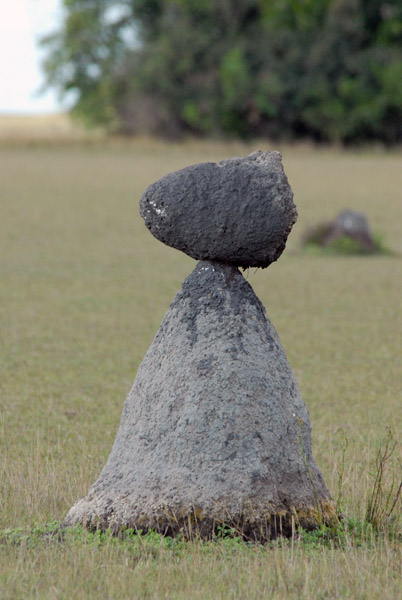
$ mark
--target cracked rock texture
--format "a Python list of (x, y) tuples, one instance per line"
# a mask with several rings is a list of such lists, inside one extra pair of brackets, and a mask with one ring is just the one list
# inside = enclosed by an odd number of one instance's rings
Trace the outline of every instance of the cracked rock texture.
[(278, 258), (284, 250), (288, 235), (297, 218), (297, 212), (293, 200), (293, 194), (282, 166), (279, 152), (265, 152), (257, 151), (244, 158), (235, 158), (216, 163), (200, 163), (169, 174), (147, 188), (140, 201), (140, 211), (149, 230), (159, 240), (186, 253), (197, 260), (212, 260), (242, 267), (266, 267)]
[(312, 456), (309, 415), (279, 339), (261, 303), (236, 266), (202, 260), (187, 278), (170, 307), (140, 367), (133, 387), (125, 403), (119, 430), (106, 466), (86, 497), (78, 501), (68, 513), (65, 523), (116, 529), (132, 527), (145, 531), (152, 528), (164, 533), (211, 536), (218, 523), (236, 527), (246, 537), (263, 540), (289, 530), (292, 518), (306, 527), (317, 525), (318, 513), (322, 512), (322, 521), (330, 521), (334, 514), (329, 493)]

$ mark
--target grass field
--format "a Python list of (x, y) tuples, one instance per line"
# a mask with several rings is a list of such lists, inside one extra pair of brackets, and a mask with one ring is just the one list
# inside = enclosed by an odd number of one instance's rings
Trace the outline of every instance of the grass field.
[[(335, 499), (340, 495), (342, 510), (356, 530), (346, 534), (341, 544), (301, 535), (287, 543), (278, 542), (269, 547), (250, 547), (237, 540), (224, 539), (209, 543), (165, 543), (156, 536), (119, 542), (112, 538), (69, 534), (64, 541), (40, 533), (48, 522), (61, 521), (69, 508), (96, 479), (110, 451), (119, 422), (122, 405), (140, 363), (176, 291), (195, 264), (190, 258), (157, 242), (145, 228), (138, 213), (138, 199), (147, 185), (169, 171), (197, 162), (243, 155), (264, 143), (250, 145), (191, 142), (169, 145), (146, 139), (130, 143), (6, 145), (0, 146), (0, 531), (0, 599), (240, 598), (307, 599), (329, 598), (401, 598), (401, 505), (394, 507), (392, 524), (378, 532), (364, 525), (366, 507), (374, 481), (376, 453), (389, 427), (397, 445), (385, 469), (385, 489), (401, 480), (401, 449), (402, 235), (402, 152), (344, 152), (301, 147), (280, 149), (300, 214), (282, 258), (267, 270), (246, 273), (278, 331), (311, 414), (314, 456)], [(300, 251), (300, 240), (306, 227), (331, 217), (346, 206), (365, 211), (375, 231), (382, 232), (394, 255), (373, 257), (321, 256)]]

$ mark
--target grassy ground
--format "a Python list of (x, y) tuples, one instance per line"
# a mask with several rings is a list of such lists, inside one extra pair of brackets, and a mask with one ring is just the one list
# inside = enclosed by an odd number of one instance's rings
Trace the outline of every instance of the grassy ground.
[[(261, 145), (187, 143), (182, 146), (142, 140), (134, 143), (26, 145), (0, 147), (0, 368), (0, 598), (7, 598), (295, 598), (400, 598), (402, 552), (395, 534), (400, 526), (400, 505), (395, 506), (393, 526), (378, 534), (362, 525), (373, 484), (376, 452), (389, 426), (398, 446), (386, 467), (385, 486), (401, 478), (400, 426), (402, 421), (400, 362), (401, 351), (402, 243), (401, 153), (345, 153), (300, 147), (281, 149), (300, 215), (283, 257), (266, 271), (246, 274), (275, 324), (311, 413), (314, 455), (335, 498), (340, 495), (342, 508), (353, 530), (337, 541), (321, 542), (319, 537), (298, 536), (292, 541), (267, 548), (249, 547), (236, 540), (219, 540), (215, 543), (172, 544), (156, 539), (116, 541), (69, 534), (65, 540), (39, 534), (19, 535), (17, 528), (27, 531), (52, 521), (60, 521), (74, 501), (86, 493), (108, 456), (119, 422), (123, 402), (138, 367), (176, 291), (195, 262), (151, 238), (138, 214), (138, 200), (145, 187), (163, 174), (191, 163), (244, 154)], [(365, 211), (374, 229), (383, 233), (395, 256), (357, 257), (318, 256), (300, 252), (300, 239), (306, 227), (331, 217), (345, 207)]]

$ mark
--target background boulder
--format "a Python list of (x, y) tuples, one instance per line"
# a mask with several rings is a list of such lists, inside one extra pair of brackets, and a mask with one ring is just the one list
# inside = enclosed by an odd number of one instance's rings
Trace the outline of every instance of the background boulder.
[(324, 248), (332, 248), (341, 252), (355, 253), (374, 252), (378, 250), (376, 242), (370, 228), (367, 217), (363, 213), (348, 209), (341, 212), (333, 221), (326, 223), (322, 223), (307, 231), (304, 237), (304, 244), (320, 246)]

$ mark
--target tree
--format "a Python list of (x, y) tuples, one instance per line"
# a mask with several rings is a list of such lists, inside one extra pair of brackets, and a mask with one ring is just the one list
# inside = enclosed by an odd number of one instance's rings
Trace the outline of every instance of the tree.
[(350, 143), (375, 139), (394, 144), (402, 140), (402, 4), (397, 0), (241, 0), (78, 0), (64, 0), (64, 16), (61, 29), (42, 41), (48, 52), (44, 65), (48, 83), (64, 94), (73, 90), (76, 95), (73, 111), (92, 123), (129, 134), (141, 131), (170, 136), (188, 132), (196, 134), (268, 135), (274, 137), (309, 137), (319, 141), (335, 141)]

